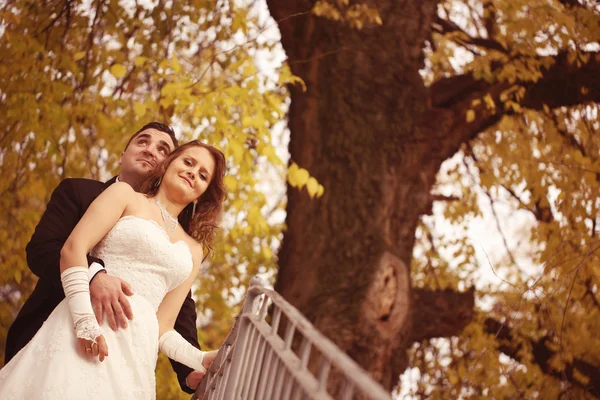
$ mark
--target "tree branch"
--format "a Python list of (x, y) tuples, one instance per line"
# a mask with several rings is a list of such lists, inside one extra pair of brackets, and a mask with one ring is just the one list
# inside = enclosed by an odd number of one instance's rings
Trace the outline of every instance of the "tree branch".
[(99, 20), (102, 18), (100, 14), (105, 1), (102, 0), (98, 0), (92, 24), (91, 25), (87, 40), (88, 42), (88, 46), (86, 52), (84, 65), (83, 70), (83, 76), (80, 83), (75, 90), (83, 90), (87, 83), (87, 78), (89, 70), (90, 57), (92, 49), (94, 45), (94, 41), (95, 29), (99, 24)]
[(592, 279), (588, 278), (585, 282), (586, 291), (584, 295), (584, 297), (589, 295), (591, 298), (595, 306), (600, 310), (600, 304), (596, 298), (595, 294), (592, 288)]
[(559, 3), (563, 4), (563, 6), (572, 8), (579, 7), (586, 9), (588, 9), (588, 7), (587, 7), (579, 1), (577, 0), (559, 0)]
[[(563, 371), (554, 370), (551, 366), (550, 360), (557, 354), (545, 344), (551, 337), (543, 337), (537, 341), (531, 340), (529, 341), (531, 345), (535, 362), (539, 365), (540, 369), (545, 373), (561, 380), (566, 380), (572, 384), (584, 390), (595, 397), (600, 398), (600, 367), (595, 366), (580, 359), (575, 359), (570, 363), (566, 363)], [(498, 350), (517, 361), (522, 361), (522, 355), (519, 354), (522, 347), (515, 339), (513, 334), (508, 326), (492, 318), (488, 318), (485, 322), (485, 327), (488, 333), (494, 335), (499, 343)], [(574, 375), (575, 368), (581, 374), (589, 378), (589, 383), (585, 384), (577, 379)]]
[[(490, 203), (490, 208), (494, 217), (496, 224), (497, 230), (499, 232), (508, 255), (513, 265), (517, 266), (520, 271), (524, 269), (519, 265), (508, 244), (508, 241), (500, 223), (500, 219), (496, 211), (494, 206), (495, 202), (490, 192), (484, 185), (480, 184), (479, 187), (484, 193), (488, 199)], [(467, 148), (468, 146), (470, 156), (474, 161), (481, 173), (486, 173), (484, 169), (479, 165), (479, 161), (472, 149), (470, 143), (467, 143)], [(469, 166), (466, 162), (466, 158), (463, 158), (463, 163), (465, 167), (473, 182), (477, 182), (476, 181), (475, 177), (471, 174)]]
[[(480, 132), (495, 124), (503, 115), (512, 114), (514, 110), (504, 108), (504, 102), (500, 98), (503, 92), (517, 85), (523, 87), (525, 91), (519, 106), (534, 109), (541, 109), (545, 106), (552, 108), (574, 105), (589, 102), (600, 102), (600, 53), (586, 53), (589, 57), (588, 61), (584, 63), (577, 61), (569, 63), (567, 52), (562, 52), (554, 58), (554, 64), (544, 71), (543, 76), (536, 82), (516, 81), (512, 83), (500, 82), (489, 83), (483, 80), (477, 80), (471, 74), (461, 75), (439, 80), (430, 87), (430, 102), (433, 107), (451, 110), (454, 115), (455, 122), (453, 126), (453, 130), (460, 133), (460, 140), (466, 141), (474, 137)], [(491, 110), (483, 101), (478, 107), (473, 107), (473, 100), (480, 100), (488, 94), (497, 106)], [(475, 112), (476, 118), (470, 122), (466, 122), (466, 112), (471, 109)]]
[[(451, 290), (435, 291), (420, 289), (413, 289), (413, 328), (410, 342), (417, 342), (428, 339), (458, 335), (465, 326), (472, 321), (474, 313), (474, 288), (462, 294)], [(546, 343), (552, 337), (544, 337), (536, 341), (530, 340), (534, 360), (543, 372), (558, 379), (567, 381), (600, 399), (600, 367), (591, 364), (581, 359), (575, 359), (570, 363), (565, 364), (564, 371), (558, 371), (552, 368), (550, 361), (556, 354)], [(499, 344), (498, 350), (508, 356), (519, 362), (524, 361), (521, 353), (522, 347), (508, 326), (492, 318), (487, 318), (484, 324), (487, 333), (494, 335)], [(575, 371), (589, 379), (587, 384), (578, 380)]]
[(53, 18), (51, 20), (48, 24), (37, 33), (33, 37), (37, 37), (41, 34), (46, 32), (55, 25), (58, 20), (62, 17), (66, 10), (69, 6), (69, 2), (70, 1), (66, 0), (63, 5), (59, 13)]
[(585, 157), (589, 157), (585, 148), (582, 143), (579, 142), (573, 134), (569, 132), (567, 127), (562, 127), (556, 113), (551, 113), (550, 119), (551, 119), (558, 134), (565, 139), (566, 142), (572, 147), (578, 150)]
[(472, 287), (467, 292), (461, 293), (449, 289), (436, 291), (421, 289), (413, 289), (413, 324), (412, 335), (410, 339), (411, 343), (438, 337), (449, 337), (457, 335), (462, 331), (462, 329), (472, 321), (474, 313), (474, 295), (475, 291)]
[(460, 27), (453, 22), (442, 18), (438, 16), (432, 25), (433, 29), (440, 34), (455, 33), (461, 33), (462, 37), (454, 39), (459, 44), (464, 46), (471, 45), (477, 46), (489, 50), (496, 50), (507, 54), (507, 49), (503, 47), (500, 43), (492, 39), (479, 37), (473, 37), (467, 33)]
[[(515, 81), (514, 85), (523, 85), (527, 90), (521, 105), (535, 109), (542, 109), (544, 104), (551, 108), (573, 105), (591, 101), (600, 102), (600, 53), (587, 53), (590, 57), (586, 63), (578, 65), (568, 63), (567, 53), (563, 52), (554, 58), (553, 64), (536, 83)], [(453, 105), (467, 97), (477, 98), (500, 87), (504, 90), (508, 88), (509, 84), (505, 82), (498, 82), (490, 84), (482, 80), (475, 79), (471, 74), (466, 74), (438, 80), (429, 88), (432, 106), (445, 108)]]
[(588, 61), (579, 65), (579, 61), (570, 64), (567, 52), (562, 52), (555, 58), (555, 62), (537, 83), (528, 85), (526, 94), (521, 104), (526, 107), (534, 109), (542, 109), (544, 104), (551, 108), (574, 105), (589, 102), (600, 102), (600, 53), (587, 53), (590, 57)]
[(553, 221), (554, 217), (551, 208), (548, 207), (541, 204), (541, 201), (536, 201), (533, 206), (535, 207), (532, 209), (522, 201), (520, 197), (509, 187), (508, 187), (503, 184), (499, 185), (514, 198), (518, 201), (521, 208), (531, 212), (533, 214), (537, 221), (542, 222), (548, 223)]

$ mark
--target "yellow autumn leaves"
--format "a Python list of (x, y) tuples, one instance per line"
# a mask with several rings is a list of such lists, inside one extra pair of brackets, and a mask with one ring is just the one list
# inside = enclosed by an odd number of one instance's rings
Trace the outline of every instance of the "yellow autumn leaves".
[[(296, 163), (292, 163), (288, 169), (287, 182), (293, 187), (302, 190), (305, 186), (308, 193), (311, 198), (320, 198), (324, 193), (324, 186), (318, 182), (316, 178), (312, 177), (306, 169), (299, 167)], [(238, 190), (238, 184), (239, 186), (238, 178), (232, 175), (227, 175), (224, 179), (224, 184), (229, 191), (233, 191)]]
[[(287, 180), (291, 186), (300, 190), (305, 188), (311, 198), (320, 198), (324, 192), (324, 187), (305, 169), (299, 167), (296, 163), (292, 163), (287, 170)], [(159, 102), (163, 106), (170, 106), (176, 97), (180, 102), (190, 96), (189, 91), (193, 85), (188, 80), (166, 83), (161, 90), (161, 98)], [(243, 138), (230, 136), (224, 149), (226, 156), (231, 157), (234, 163), (241, 166), (242, 170), (245, 170), (243, 160), (247, 151)], [(267, 128), (268, 124), (262, 112), (243, 115), (241, 122), (242, 128), (253, 128), (261, 131)], [(273, 165), (283, 165), (280, 159), (276, 154), (275, 149), (271, 144), (261, 142), (255, 149)], [(280, 74), (279, 81), (285, 84), (299, 84), (303, 91), (307, 87), (301, 79), (293, 75), (287, 66), (283, 66)], [(135, 101), (132, 106), (137, 117), (143, 117), (149, 109), (157, 107), (146, 102)], [(109, 72), (118, 80), (127, 74), (127, 69), (123, 64), (115, 63), (109, 68)], [(163, 69), (169, 67), (175, 72), (181, 71), (181, 65), (175, 55), (169, 60), (163, 60), (160, 65)], [(224, 182), (227, 188), (231, 192), (238, 190), (240, 185), (238, 178), (227, 175)], [(226, 90), (233, 93), (228, 97), (239, 99), (245, 94), (233, 87)], [(136, 68), (144, 65), (148, 59), (141, 56), (135, 59)], [(190, 98), (183, 102), (185, 105), (193, 103), (193, 99)], [(77, 54), (81, 59), (85, 54)], [(207, 114), (205, 109), (203, 115)]]
[(299, 167), (296, 163), (292, 163), (288, 169), (288, 178), (287, 180), (291, 186), (296, 188), (300, 190), (304, 187), (306, 187), (308, 194), (313, 198), (318, 198), (322, 196), (324, 192), (324, 188), (314, 177), (310, 176), (309, 172), (305, 169)]
[(328, 19), (333, 21), (342, 22), (355, 29), (360, 30), (367, 26), (375, 24), (381, 26), (383, 22), (377, 8), (372, 8), (363, 3), (353, 4), (351, 6), (349, 0), (339, 0), (335, 1), (329, 0), (318, 0), (314, 5), (311, 12), (316, 16)]
[(110, 67), (110, 72), (114, 77), (118, 79), (124, 77), (127, 71), (127, 69), (121, 64), (115, 64)]

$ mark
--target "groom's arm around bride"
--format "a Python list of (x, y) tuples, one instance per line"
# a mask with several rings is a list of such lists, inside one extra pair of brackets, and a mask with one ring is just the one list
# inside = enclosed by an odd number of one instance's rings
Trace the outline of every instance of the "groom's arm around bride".
[[(94, 199), (117, 179), (114, 178), (105, 183), (88, 179), (66, 179), (61, 182), (53, 193), (45, 211), (27, 247), (27, 259), (29, 268), (39, 277), (36, 287), (24, 304), (9, 330), (6, 343), (5, 364), (22, 348), (30, 341), (64, 296), (60, 278), (60, 252), (68, 237)], [(119, 178), (135, 187), (136, 178), (143, 178), (154, 166), (178, 145), (170, 127), (157, 123), (149, 123), (133, 135), (121, 157), (121, 174)], [(104, 316), (113, 330), (126, 326), (128, 321), (132, 316), (127, 296), (133, 293), (128, 283), (103, 271), (94, 276), (90, 284), (90, 294), (96, 316), (101, 324)], [(200, 348), (197, 338), (195, 305), (190, 292), (185, 300), (174, 327), (194, 347)], [(197, 384), (198, 372), (171, 360), (182, 390), (192, 393)], [(97, 261), (88, 256), (88, 262)]]

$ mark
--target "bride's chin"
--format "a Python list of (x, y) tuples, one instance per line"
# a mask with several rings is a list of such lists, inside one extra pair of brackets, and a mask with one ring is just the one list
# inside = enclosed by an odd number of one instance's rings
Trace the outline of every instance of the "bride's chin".
[(186, 197), (186, 189), (189, 190), (189, 188), (187, 188), (183, 185), (180, 183), (176, 181), (177, 182), (170, 181), (172, 182), (165, 182), (166, 186), (166, 190), (169, 196), (170, 197), (174, 200), (178, 201), (185, 197)]
[(169, 189), (169, 193), (172, 200), (178, 203), (183, 204), (188, 204), (194, 201), (194, 197), (191, 192), (192, 192), (188, 185), (184, 182), (184, 184), (170, 185)]

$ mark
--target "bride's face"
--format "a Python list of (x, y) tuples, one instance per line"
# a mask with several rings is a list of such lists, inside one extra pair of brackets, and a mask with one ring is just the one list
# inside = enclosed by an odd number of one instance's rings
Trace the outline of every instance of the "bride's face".
[(207, 149), (199, 146), (193, 146), (185, 150), (176, 158), (171, 163), (164, 174), (163, 181), (167, 186), (167, 190), (175, 194), (182, 203), (189, 203), (199, 198), (207, 189), (212, 179), (215, 169), (215, 162), (212, 156)]

